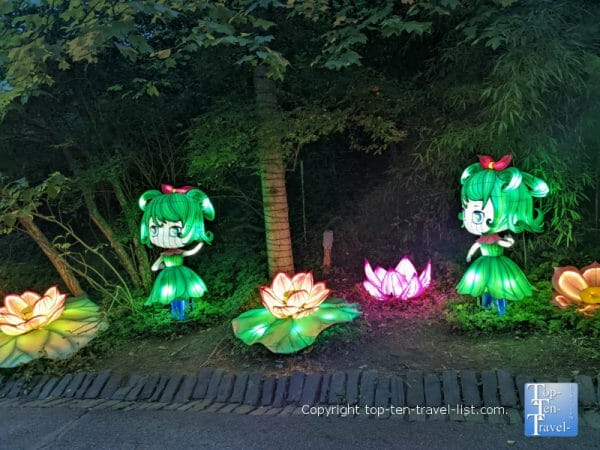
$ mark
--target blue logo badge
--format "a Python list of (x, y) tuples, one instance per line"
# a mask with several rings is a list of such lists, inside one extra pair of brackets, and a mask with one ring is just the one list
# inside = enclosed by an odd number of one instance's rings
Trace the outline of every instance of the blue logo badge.
[(526, 436), (538, 436), (567, 437), (578, 436), (578, 383), (525, 383), (524, 431)]

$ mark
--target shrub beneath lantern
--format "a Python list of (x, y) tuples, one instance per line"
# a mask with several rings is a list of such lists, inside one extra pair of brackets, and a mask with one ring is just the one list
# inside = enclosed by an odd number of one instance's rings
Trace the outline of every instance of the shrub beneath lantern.
[(298, 273), (292, 279), (282, 272), (275, 276), (271, 286), (260, 286), (261, 301), (266, 308), (255, 309), (245, 312), (232, 321), (234, 334), (247, 345), (261, 343), (272, 352), (287, 354), (296, 352), (313, 344), (320, 332), (337, 323), (349, 322), (361, 315), (357, 304), (350, 304), (339, 298), (326, 299), (330, 293), (323, 282), (314, 284), (312, 273)]

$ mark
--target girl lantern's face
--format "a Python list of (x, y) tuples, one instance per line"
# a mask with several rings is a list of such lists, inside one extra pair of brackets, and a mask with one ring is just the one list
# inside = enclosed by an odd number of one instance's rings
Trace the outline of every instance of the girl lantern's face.
[(468, 232), (475, 235), (483, 235), (489, 232), (490, 228), (489, 224), (493, 221), (494, 215), (493, 206), (490, 200), (488, 201), (484, 208), (482, 201), (468, 201), (463, 209), (463, 223)]
[(181, 221), (174, 222), (170, 221), (166, 221), (161, 223), (156, 222), (150, 218), (149, 223), (150, 240), (153, 245), (162, 248), (172, 249), (184, 247), (186, 244), (182, 238), (183, 228)]

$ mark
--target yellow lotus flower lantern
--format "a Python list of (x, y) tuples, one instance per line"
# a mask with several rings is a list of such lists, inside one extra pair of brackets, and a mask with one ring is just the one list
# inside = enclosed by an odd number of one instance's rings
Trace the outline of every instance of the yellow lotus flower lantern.
[(298, 273), (292, 278), (288, 277), (285, 273), (279, 273), (274, 279), (271, 287), (263, 286), (259, 287), (263, 305), (276, 317), (281, 319), (291, 317), (297, 319), (307, 316), (318, 309), (322, 302), (326, 299), (330, 292), (322, 281), (314, 285), (312, 273)]
[(27, 291), (20, 295), (6, 295), (4, 302), (4, 307), (0, 309), (0, 331), (7, 335), (14, 336), (21, 335), (36, 329), (41, 328), (58, 318), (63, 311), (66, 294), (60, 294), (55, 286), (48, 289), (43, 296), (31, 291)]
[(552, 282), (555, 290), (553, 294), (553, 302), (562, 308), (566, 308), (572, 305), (577, 306), (577, 310), (581, 313), (587, 315), (593, 315), (596, 310), (600, 307), (600, 264), (596, 262), (581, 269), (571, 266), (556, 268), (554, 274)]
[(296, 352), (313, 344), (321, 331), (337, 323), (349, 322), (361, 315), (357, 304), (351, 304), (340, 298), (327, 298), (330, 292), (322, 281), (315, 284), (311, 273), (302, 272), (290, 277), (284, 273), (278, 273), (270, 286), (261, 286), (259, 290), (264, 308), (250, 310), (243, 313), (232, 321), (233, 333), (247, 345), (261, 343), (272, 352), (287, 354)]
[(0, 367), (5, 368), (14, 367), (42, 357), (53, 359), (63, 359), (89, 342), (105, 324), (101, 321), (99, 307), (86, 297), (78, 297), (67, 299), (67, 295), (61, 293), (55, 285), (41, 295), (30, 290), (18, 295), (7, 295), (4, 299), (4, 306), (0, 308)]

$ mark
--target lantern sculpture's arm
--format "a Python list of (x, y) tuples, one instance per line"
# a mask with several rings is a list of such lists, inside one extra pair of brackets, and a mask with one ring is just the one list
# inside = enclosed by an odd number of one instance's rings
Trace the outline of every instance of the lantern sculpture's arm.
[(153, 264), (151, 267), (151, 269), (154, 273), (155, 272), (165, 267), (163, 263), (162, 262), (162, 254)]
[(477, 242), (475, 242), (470, 248), (467, 255), (466, 260), (467, 262), (471, 262), (471, 260), (474, 254), (479, 250), (480, 246), (481, 245)]
[(515, 244), (514, 243), (515, 241), (513, 237), (509, 235), (507, 235), (500, 240), (498, 241), (498, 245), (503, 246), (501, 247), (508, 248)]
[(185, 251), (182, 254), (182, 256), (186, 257), (188, 256), (192, 256), (199, 252), (199, 250), (203, 247), (204, 243), (201, 242), (192, 249)]

